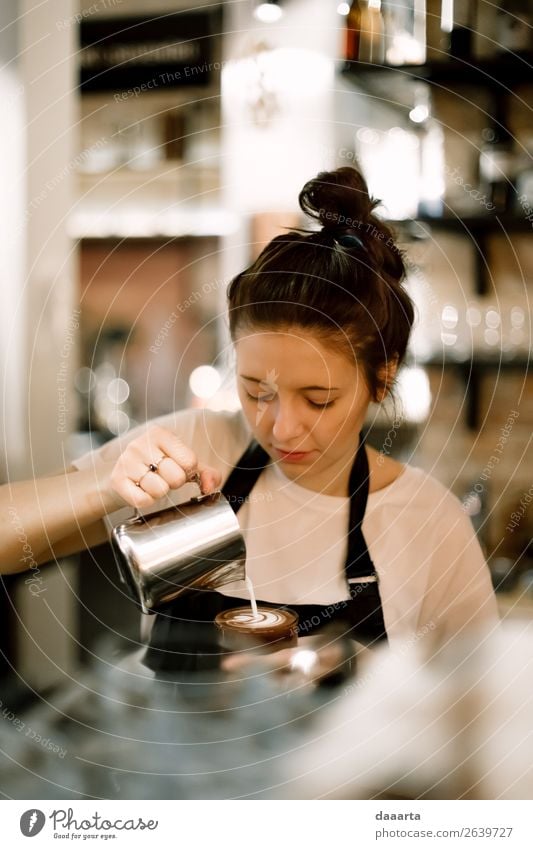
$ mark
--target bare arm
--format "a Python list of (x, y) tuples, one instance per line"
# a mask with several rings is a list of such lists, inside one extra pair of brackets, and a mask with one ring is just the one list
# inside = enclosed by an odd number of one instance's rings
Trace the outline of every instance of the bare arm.
[(75, 470), (49, 477), (3, 485), (0, 489), (0, 573), (15, 573), (57, 557), (64, 556), (104, 542), (108, 537), (102, 517), (124, 506), (125, 502), (110, 486), (109, 481), (115, 462), (100, 467), (97, 473), (93, 470), (81, 471)]
[[(202, 490), (207, 493), (214, 490), (220, 483), (220, 473), (200, 463), (194, 452), (180, 441), (174, 432), (158, 426), (152, 426), (128, 444), (117, 459), (118, 445), (88, 470), (75, 470), (49, 477), (0, 486), (0, 573), (13, 573), (22, 571), (57, 557), (64, 556), (104, 542), (108, 537), (102, 517), (127, 505), (143, 510), (149, 509), (172, 489), (177, 489), (185, 484), (193, 471), (200, 474)], [(157, 471), (149, 471), (150, 464), (159, 462)]]

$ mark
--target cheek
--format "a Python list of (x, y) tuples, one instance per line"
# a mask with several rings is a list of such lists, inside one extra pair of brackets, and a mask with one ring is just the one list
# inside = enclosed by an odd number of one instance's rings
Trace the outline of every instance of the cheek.
[(339, 408), (330, 424), (331, 429), (335, 431), (337, 439), (342, 439), (349, 435), (351, 438), (356, 431), (358, 433), (362, 426), (368, 406), (368, 401), (364, 399), (353, 398), (349, 403), (343, 404), (342, 408)]

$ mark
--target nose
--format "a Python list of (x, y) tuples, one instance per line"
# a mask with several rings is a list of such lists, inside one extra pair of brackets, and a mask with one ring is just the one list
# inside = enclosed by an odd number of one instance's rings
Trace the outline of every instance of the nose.
[(291, 442), (301, 437), (304, 432), (304, 425), (298, 412), (296, 404), (292, 404), (289, 400), (282, 401), (278, 397), (272, 405), (274, 418), (272, 429), (272, 435), (274, 440), (279, 446), (290, 447)]

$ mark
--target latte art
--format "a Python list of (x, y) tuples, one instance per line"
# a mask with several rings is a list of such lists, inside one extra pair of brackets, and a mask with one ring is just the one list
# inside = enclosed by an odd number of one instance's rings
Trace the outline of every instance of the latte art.
[(247, 628), (254, 629), (268, 628), (287, 624), (287, 618), (283, 611), (262, 608), (258, 608), (257, 616), (251, 611), (228, 611), (228, 613), (233, 613), (234, 615), (225, 619), (225, 624), (231, 626), (236, 627), (243, 626)]
[(290, 609), (282, 609), (257, 606), (257, 614), (249, 607), (243, 607), (226, 610), (218, 614), (215, 618), (215, 623), (222, 632), (224, 645), (229, 648), (238, 647), (236, 640), (246, 638), (254, 638), (262, 645), (274, 645), (274, 649), (297, 643), (297, 633), (298, 615)]

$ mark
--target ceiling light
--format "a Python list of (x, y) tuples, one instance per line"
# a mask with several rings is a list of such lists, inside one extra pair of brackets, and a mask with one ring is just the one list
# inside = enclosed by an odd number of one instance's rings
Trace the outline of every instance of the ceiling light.
[(258, 5), (257, 6), (254, 11), (254, 17), (262, 23), (273, 23), (278, 21), (283, 15), (283, 11), (277, 0), (268, 0), (268, 2), (263, 2)]

